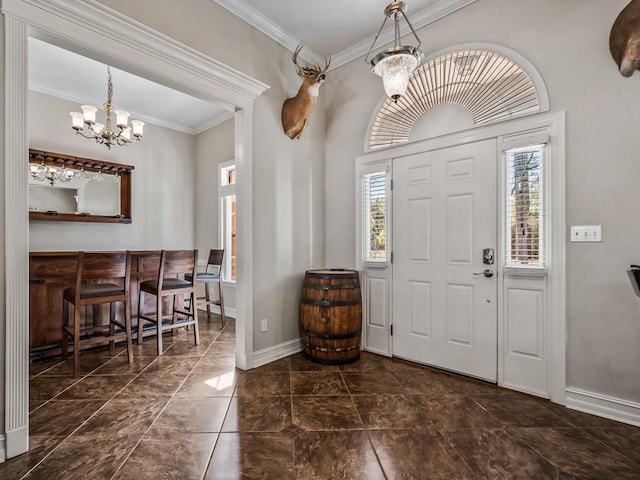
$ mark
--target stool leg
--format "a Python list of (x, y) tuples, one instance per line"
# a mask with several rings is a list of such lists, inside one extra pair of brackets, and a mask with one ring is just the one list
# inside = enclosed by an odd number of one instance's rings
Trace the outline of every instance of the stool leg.
[(124, 304), (125, 328), (126, 339), (128, 356), (128, 363), (133, 363), (132, 333), (131, 322), (131, 315), (129, 302), (125, 299)]
[(210, 321), (211, 319), (211, 309), (210, 304), (211, 306), (210, 299), (210, 290), (209, 286), (210, 286), (209, 282), (204, 282), (205, 299), (207, 315), (207, 320)]
[(80, 362), (80, 313), (81, 307), (78, 305), (74, 305), (74, 376), (77, 377), (79, 376)]
[(190, 306), (189, 310), (191, 315), (194, 322), (194, 337), (195, 345), (200, 345), (199, 334), (198, 321), (195, 302), (196, 298), (195, 290), (191, 292), (191, 297)]
[(162, 298), (159, 294), (156, 298), (157, 298), (157, 304), (156, 308), (157, 316), (157, 355), (163, 355), (162, 328)]
[(223, 287), (221, 279), (218, 283), (220, 308), (221, 318), (223, 325), (225, 322), (224, 301), (223, 294)]
[(175, 334), (176, 330), (175, 325), (177, 324), (178, 316), (177, 311), (177, 307), (176, 303), (179, 297), (179, 295), (173, 295), (173, 304), (172, 309), (173, 307), (172, 318), (172, 323), (175, 327), (171, 329), (171, 336), (173, 337)]
[(63, 305), (62, 328), (62, 359), (67, 361), (68, 355), (68, 334), (65, 328), (69, 323), (69, 302), (63, 299)]
[(142, 294), (142, 290), (139, 291), (138, 300), (138, 316), (137, 339), (137, 343), (138, 345), (142, 345), (143, 341), (143, 325), (144, 321), (141, 316)]
[(109, 329), (109, 335), (110, 339), (109, 344), (109, 350), (112, 351), (115, 349), (115, 342), (114, 338), (115, 334), (115, 327), (114, 325), (116, 310), (114, 307), (114, 302), (110, 302), (109, 307), (109, 316), (110, 320)]

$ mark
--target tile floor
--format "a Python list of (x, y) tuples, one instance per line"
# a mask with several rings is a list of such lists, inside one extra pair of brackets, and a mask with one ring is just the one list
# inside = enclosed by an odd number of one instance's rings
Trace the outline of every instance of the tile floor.
[(545, 401), (440, 371), (365, 353), (357, 363), (343, 366), (320, 366), (297, 354), (245, 373), (234, 369), (234, 323), (201, 321), (201, 345), (194, 348), (190, 331), (166, 337), (168, 349), (163, 357), (155, 357), (155, 343), (151, 337), (136, 352), (135, 363), (128, 365), (123, 351), (96, 350), (82, 356), (82, 378), (72, 378), (72, 362), (46, 361), (32, 364), (30, 391), (31, 451), (0, 465), (1, 479), (136, 479), (321, 479), (556, 479), (640, 479), (640, 429), (573, 411)]

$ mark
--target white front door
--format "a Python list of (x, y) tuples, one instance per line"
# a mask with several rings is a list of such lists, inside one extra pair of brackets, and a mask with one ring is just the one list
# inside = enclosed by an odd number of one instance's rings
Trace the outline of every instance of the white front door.
[(496, 265), (483, 264), (483, 248), (497, 249), (497, 205), (496, 172), (497, 156), (496, 141), (494, 139), (393, 159), (393, 328), (392, 347), (394, 356), (466, 374), (495, 382), (497, 378), (497, 294)]

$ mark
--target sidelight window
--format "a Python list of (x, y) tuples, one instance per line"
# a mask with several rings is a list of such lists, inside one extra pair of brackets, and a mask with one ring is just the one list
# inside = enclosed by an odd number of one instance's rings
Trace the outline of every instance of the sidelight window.
[(388, 227), (387, 223), (388, 215), (388, 172), (383, 170), (362, 175), (363, 221), (364, 221), (363, 230), (363, 250), (365, 262), (386, 262), (388, 258), (387, 240), (388, 236)]
[(506, 207), (505, 230), (505, 267), (546, 267), (546, 244), (547, 234), (546, 227), (545, 176), (546, 164), (545, 160), (546, 144), (541, 144), (506, 151)]
[(222, 246), (225, 250), (224, 263), (222, 270), (222, 278), (226, 281), (236, 281), (236, 258), (237, 254), (236, 231), (236, 171), (234, 161), (220, 164), (219, 169), (220, 224), (219, 226)]

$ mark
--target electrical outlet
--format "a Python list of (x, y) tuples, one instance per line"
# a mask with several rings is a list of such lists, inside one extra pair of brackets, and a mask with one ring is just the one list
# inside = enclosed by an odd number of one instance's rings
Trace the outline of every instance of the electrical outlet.
[(268, 329), (268, 318), (267, 320), (266, 318), (261, 320), (261, 330), (262, 332), (266, 332)]

